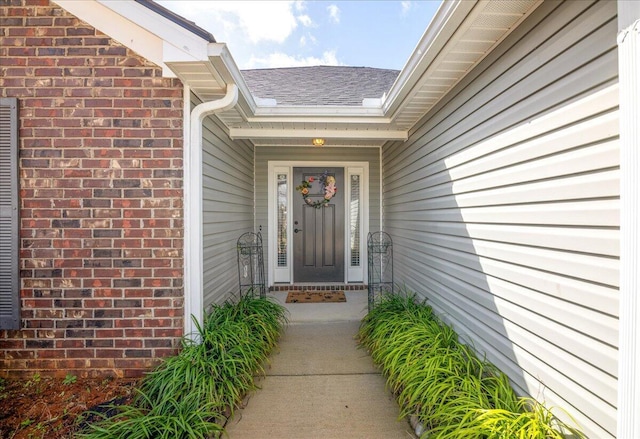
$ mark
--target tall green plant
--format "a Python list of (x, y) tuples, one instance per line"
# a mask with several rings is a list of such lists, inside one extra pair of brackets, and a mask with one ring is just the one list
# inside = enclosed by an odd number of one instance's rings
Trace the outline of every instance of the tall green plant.
[(415, 293), (403, 292), (398, 295), (387, 295), (380, 298), (362, 322), (359, 331), (359, 344), (369, 351), (375, 363), (379, 365), (387, 378), (387, 384), (396, 396), (401, 409), (401, 417), (417, 415), (425, 428), (423, 437), (443, 439), (479, 438), (504, 439), (558, 439), (569, 433), (574, 437), (585, 437), (577, 429), (569, 426), (560, 420), (548, 409), (531, 399), (518, 397), (512, 388), (507, 376), (486, 360), (478, 358), (474, 350), (469, 346), (460, 342), (455, 331), (436, 316), (431, 307), (418, 301)]
[(134, 405), (119, 407), (118, 413), (114, 416), (92, 425), (89, 433), (79, 435), (79, 437), (89, 439), (203, 439), (208, 438), (223, 431), (223, 427), (214, 421), (216, 414), (214, 404), (204, 403), (195, 394), (179, 400), (169, 395), (164, 399), (163, 404), (147, 409), (141, 408)]
[(184, 439), (207, 438), (222, 431), (221, 423), (229, 416), (245, 394), (255, 388), (255, 376), (262, 373), (270, 352), (276, 344), (286, 319), (286, 309), (270, 299), (261, 299), (249, 294), (236, 301), (212, 306), (200, 326), (196, 321), (197, 333), (192, 335), (197, 342), (184, 338), (180, 354), (166, 359), (153, 371), (147, 374), (142, 381), (132, 405), (119, 408), (119, 413), (114, 417), (92, 426), (90, 432), (79, 436), (88, 439), (122, 438), (131, 439), (171, 438)]

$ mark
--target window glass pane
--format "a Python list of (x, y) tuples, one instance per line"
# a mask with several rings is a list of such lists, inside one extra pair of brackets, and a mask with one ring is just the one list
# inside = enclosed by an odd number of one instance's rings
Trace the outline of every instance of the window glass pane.
[(287, 267), (287, 204), (287, 174), (278, 174), (277, 179), (277, 267)]
[(360, 175), (351, 175), (350, 204), (350, 264), (352, 267), (356, 267), (360, 266), (360, 236), (361, 232), (360, 227), (360, 217), (361, 213), (360, 204)]

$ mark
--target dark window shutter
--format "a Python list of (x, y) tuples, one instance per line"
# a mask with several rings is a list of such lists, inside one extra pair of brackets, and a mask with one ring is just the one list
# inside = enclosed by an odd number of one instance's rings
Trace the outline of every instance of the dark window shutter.
[(20, 324), (19, 275), (19, 223), (18, 180), (18, 102), (16, 98), (0, 98), (0, 329), (19, 329)]

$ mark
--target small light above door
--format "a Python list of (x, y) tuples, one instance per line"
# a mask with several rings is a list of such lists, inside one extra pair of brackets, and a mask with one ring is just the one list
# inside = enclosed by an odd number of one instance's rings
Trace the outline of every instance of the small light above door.
[(313, 138), (312, 141), (313, 146), (318, 147), (322, 147), (325, 143), (325, 139), (321, 138)]

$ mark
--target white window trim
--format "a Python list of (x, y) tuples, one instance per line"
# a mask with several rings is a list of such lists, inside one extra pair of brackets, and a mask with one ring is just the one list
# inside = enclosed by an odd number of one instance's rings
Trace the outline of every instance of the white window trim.
[[(291, 211), (292, 187), (292, 168), (288, 166), (273, 166), (273, 172), (270, 168), (269, 195), (274, 198), (272, 207), (270, 198), (269, 201), (269, 219), (268, 224), (269, 230), (268, 245), (269, 257), (268, 259), (270, 268), (269, 272), (274, 283), (285, 283), (290, 281), (292, 270), (292, 256), (291, 243), (288, 243), (287, 250), (287, 265), (284, 267), (278, 267), (277, 263), (278, 257), (278, 251), (277, 247), (278, 237), (278, 214), (277, 209), (278, 205), (278, 201), (276, 197), (277, 191), (277, 176), (283, 174), (287, 176), (287, 237), (291, 237), (291, 223), (290, 219)], [(271, 278), (268, 274), (266, 278)], [(271, 184), (273, 179), (273, 187)], [(273, 215), (270, 214), (273, 210)]]
[[(267, 249), (268, 253), (267, 284), (271, 288), (275, 283), (288, 284), (293, 284), (293, 247), (290, 243), (287, 249), (287, 268), (277, 268), (277, 199), (276, 195), (277, 187), (277, 174), (288, 174), (288, 202), (287, 213), (291, 215), (296, 182), (292, 181), (294, 167), (339, 167), (345, 169), (345, 187), (338, 190), (344, 190), (345, 216), (345, 252), (344, 263), (345, 283), (360, 283), (367, 279), (367, 266), (362, 255), (366, 255), (366, 237), (369, 231), (369, 162), (361, 162), (316, 161), (312, 162), (296, 161), (268, 161), (268, 239)], [(360, 230), (361, 234), (360, 245), (361, 267), (355, 268), (348, 267), (350, 259), (347, 255), (347, 244), (350, 238), (348, 199), (349, 177), (355, 174), (362, 176), (361, 187), (361, 195), (362, 205)], [(293, 232), (293, 226), (289, 216), (287, 223), (287, 236), (291, 237)]]

